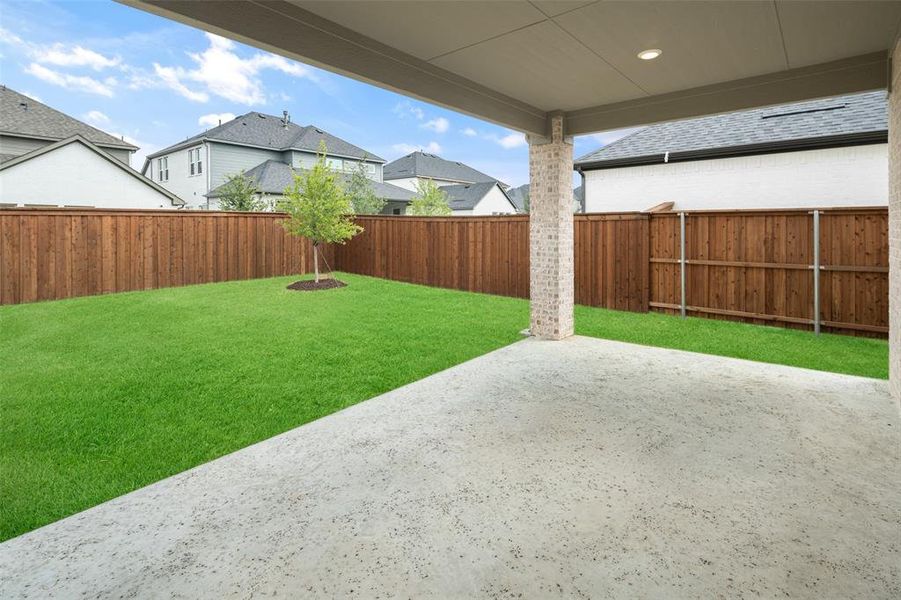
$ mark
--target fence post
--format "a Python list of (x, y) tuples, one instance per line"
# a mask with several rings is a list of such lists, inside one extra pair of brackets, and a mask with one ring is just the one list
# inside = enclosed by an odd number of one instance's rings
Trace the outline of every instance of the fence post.
[(679, 212), (680, 218), (680, 269), (681, 303), (680, 313), (682, 318), (686, 318), (686, 234), (685, 211)]
[(813, 309), (814, 313), (813, 317), (814, 329), (815, 334), (819, 336), (821, 327), (820, 322), (820, 211), (816, 208), (813, 212)]

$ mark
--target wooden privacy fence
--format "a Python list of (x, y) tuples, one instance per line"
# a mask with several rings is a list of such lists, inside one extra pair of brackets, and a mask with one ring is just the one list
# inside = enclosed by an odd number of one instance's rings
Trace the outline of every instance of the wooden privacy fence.
[[(580, 304), (632, 311), (651, 310), (797, 327), (881, 335), (888, 329), (888, 261), (887, 208), (808, 210), (595, 214), (575, 215), (575, 300)], [(312, 254), (309, 244), (286, 235), (279, 224), (283, 214), (152, 211), (15, 209), (0, 211), (0, 305), (122, 291), (301, 273), (311, 270)], [(346, 245), (325, 249), (326, 258), (334, 269), (420, 284), (519, 297), (529, 297), (529, 223), (527, 215), (489, 217), (358, 217), (365, 231)]]
[(279, 223), (283, 215), (267, 213), (178, 212), (174, 211), (13, 209), (0, 211), (0, 304), (12, 304), (97, 294), (301, 273), (310, 270), (312, 262), (310, 243), (285, 234)]
[[(681, 313), (684, 304), (685, 314), (785, 326), (882, 335), (888, 329), (888, 248), (886, 207), (811, 211), (805, 210), (655, 213), (591, 214), (574, 216), (575, 300), (580, 304), (623, 310)], [(373, 216), (357, 218), (366, 231), (335, 251), (335, 267), (339, 270), (434, 286), (528, 298), (529, 280), (528, 216), (434, 218)], [(814, 237), (815, 220), (819, 220), (819, 236)], [(681, 226), (684, 218), (684, 251)]]

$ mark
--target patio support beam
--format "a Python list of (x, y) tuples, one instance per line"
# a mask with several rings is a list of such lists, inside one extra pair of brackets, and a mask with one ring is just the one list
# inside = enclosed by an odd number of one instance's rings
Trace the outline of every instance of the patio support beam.
[(889, 316), (890, 388), (893, 396), (901, 409), (901, 36), (898, 37), (890, 59), (890, 89), (888, 109), (889, 183)]
[(530, 331), (532, 335), (544, 339), (559, 340), (573, 335), (574, 313), (574, 252), (572, 176), (573, 150), (572, 138), (565, 135), (565, 120), (563, 114), (554, 112), (549, 115), (546, 136), (529, 135), (530, 201)]

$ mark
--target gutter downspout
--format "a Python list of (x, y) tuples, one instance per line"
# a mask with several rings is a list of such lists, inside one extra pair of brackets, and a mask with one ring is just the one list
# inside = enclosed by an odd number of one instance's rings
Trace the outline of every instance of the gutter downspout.
[(583, 214), (587, 212), (586, 207), (587, 200), (587, 196), (586, 177), (584, 172), (581, 167), (577, 169), (580, 176), (581, 182), (582, 196), (580, 200), (580, 207), (579, 212)]

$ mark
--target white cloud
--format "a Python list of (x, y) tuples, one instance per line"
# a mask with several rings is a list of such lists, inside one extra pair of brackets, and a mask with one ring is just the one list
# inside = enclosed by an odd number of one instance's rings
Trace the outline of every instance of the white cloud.
[(468, 127), (460, 131), (462, 134), (468, 137), (474, 137), (478, 135), (477, 131), (470, 127)]
[(45, 48), (33, 47), (31, 53), (33, 59), (39, 63), (70, 67), (88, 67), (96, 71), (118, 66), (121, 62), (119, 57), (110, 58), (81, 46), (68, 47), (60, 43)]
[(425, 116), (424, 112), (420, 107), (416, 106), (409, 101), (406, 100), (396, 104), (392, 112), (400, 118), (404, 118), (411, 116), (418, 120), (423, 120)]
[(421, 151), (433, 154), (440, 154), (442, 150), (441, 145), (434, 141), (432, 141), (425, 146), (405, 143), (399, 143), (392, 146), (393, 150), (401, 154), (409, 154), (416, 151)]
[(214, 127), (234, 119), (236, 115), (227, 111), (226, 113), (212, 113), (201, 116), (198, 120), (198, 125), (206, 125), (210, 127)]
[(420, 126), (421, 128), (429, 130), (439, 134), (447, 132), (450, 126), (449, 122), (446, 118), (442, 117), (437, 117), (439, 118), (432, 119), (425, 123)]
[(265, 104), (266, 100), (264, 86), (258, 75), (265, 70), (275, 70), (294, 77), (318, 81), (317, 77), (308, 67), (273, 54), (259, 52), (248, 58), (242, 58), (235, 52), (236, 44), (230, 40), (207, 32), (208, 48), (202, 52), (187, 54), (196, 65), (192, 69), (179, 66), (164, 66), (154, 62), (154, 72), (158, 81), (141, 74), (135, 74), (132, 79), (132, 87), (137, 89), (159, 85), (170, 88), (190, 100), (198, 102), (207, 102), (211, 94), (245, 105)]
[(501, 136), (494, 134), (488, 134), (484, 136), (484, 139), (492, 141), (506, 149), (511, 149), (526, 145), (527, 141), (523, 133), (510, 131), (508, 134)]
[(102, 82), (96, 79), (86, 76), (78, 76), (53, 70), (36, 63), (31, 63), (25, 70), (25, 72), (47, 83), (75, 91), (80, 91), (110, 97), (114, 95), (112, 87), (116, 85), (116, 79), (108, 78)]
[(83, 119), (88, 123), (96, 127), (100, 127), (106, 125), (110, 123), (110, 118), (106, 115), (100, 111), (96, 110), (92, 110), (83, 115)]
[[(202, 91), (195, 91), (190, 89), (182, 83), (176, 68), (170, 67), (164, 67), (154, 62), (154, 71), (160, 82), (165, 86), (175, 91), (187, 99), (192, 101), (204, 103), (209, 100), (209, 95)], [(152, 79), (142, 80), (138, 80), (132, 79), (132, 85), (133, 89), (139, 89), (146, 86), (154, 86), (155, 84)]]

